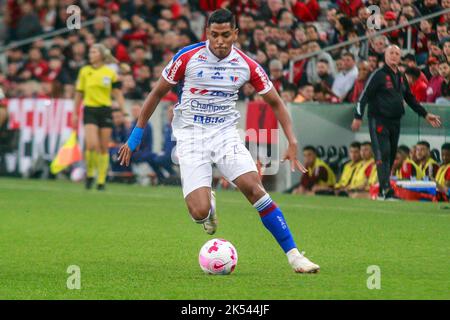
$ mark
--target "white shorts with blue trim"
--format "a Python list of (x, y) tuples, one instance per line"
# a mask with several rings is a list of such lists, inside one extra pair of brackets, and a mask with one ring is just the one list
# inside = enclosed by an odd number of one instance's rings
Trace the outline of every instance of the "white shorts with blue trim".
[(190, 128), (178, 129), (174, 128), (174, 132), (177, 142), (176, 148), (178, 159), (180, 166), (182, 186), (184, 198), (193, 191), (201, 187), (211, 187), (212, 179), (212, 165), (215, 164), (220, 172), (229, 182), (233, 182), (237, 178), (243, 174), (250, 172), (258, 172), (255, 163), (250, 153), (243, 144), (235, 127), (228, 127), (219, 131), (202, 128)]

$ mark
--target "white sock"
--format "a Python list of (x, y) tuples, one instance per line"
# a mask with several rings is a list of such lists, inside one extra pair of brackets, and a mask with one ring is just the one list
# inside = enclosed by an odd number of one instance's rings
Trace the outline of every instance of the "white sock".
[(270, 195), (267, 193), (263, 196), (253, 204), (253, 207), (259, 211), (260, 211), (261, 204), (262, 206), (269, 198), (270, 200)]
[(296, 248), (292, 248), (294, 249), (289, 250), (286, 254), (289, 261), (290, 261), (296, 257), (301, 256), (301, 255), (298, 249)]

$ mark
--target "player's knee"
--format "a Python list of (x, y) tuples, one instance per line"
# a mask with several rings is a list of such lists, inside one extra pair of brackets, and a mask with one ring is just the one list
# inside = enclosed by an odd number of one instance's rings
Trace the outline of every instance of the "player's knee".
[(197, 203), (193, 204), (188, 204), (188, 208), (189, 212), (193, 219), (199, 221), (205, 219), (208, 215), (210, 211), (210, 206), (212, 206), (208, 203), (203, 204)]
[(258, 184), (256, 184), (249, 187), (246, 193), (247, 198), (253, 203), (257, 201), (263, 197), (266, 193), (266, 192), (263, 187)]

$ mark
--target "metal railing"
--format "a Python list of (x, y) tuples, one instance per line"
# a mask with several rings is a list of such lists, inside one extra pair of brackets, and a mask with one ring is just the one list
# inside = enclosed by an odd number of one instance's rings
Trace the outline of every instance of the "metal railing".
[(318, 51), (303, 54), (291, 60), (289, 66), (289, 81), (293, 83), (294, 75), (294, 64), (298, 61), (310, 58), (319, 54), (323, 52), (326, 52), (341, 48), (346, 47), (355, 43), (367, 40), (378, 36), (383, 35), (389, 32), (408, 27), (407, 39), (408, 41), (407, 46), (408, 50), (411, 50), (411, 43), (412, 39), (411, 32), (411, 26), (418, 23), (423, 20), (431, 19), (445, 14), (450, 13), (450, 8), (448, 8), (428, 15), (413, 19), (405, 23), (380, 30), (370, 35), (365, 35), (357, 38), (333, 45), (327, 47)]
[[(66, 27), (46, 33), (45, 33), (25, 39), (18, 41), (12, 42), (5, 46), (0, 46), (0, 54), (8, 50), (16, 48), (35, 42), (36, 40), (52, 38), (65, 33), (72, 32), (79, 29), (70, 29)], [(80, 29), (87, 27), (101, 21), (105, 23), (105, 31), (106, 35), (111, 35), (111, 23), (109, 17), (99, 17), (97, 18), (80, 23)]]

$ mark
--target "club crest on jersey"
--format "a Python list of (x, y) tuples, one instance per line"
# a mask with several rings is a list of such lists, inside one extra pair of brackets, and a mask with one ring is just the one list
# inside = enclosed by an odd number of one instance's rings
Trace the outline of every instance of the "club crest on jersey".
[(202, 78), (203, 76), (203, 70), (200, 70), (202, 71), (198, 72), (196, 76), (199, 78)]
[(238, 77), (237, 76), (230, 76), (231, 81), (235, 83), (236, 81), (237, 83)]

